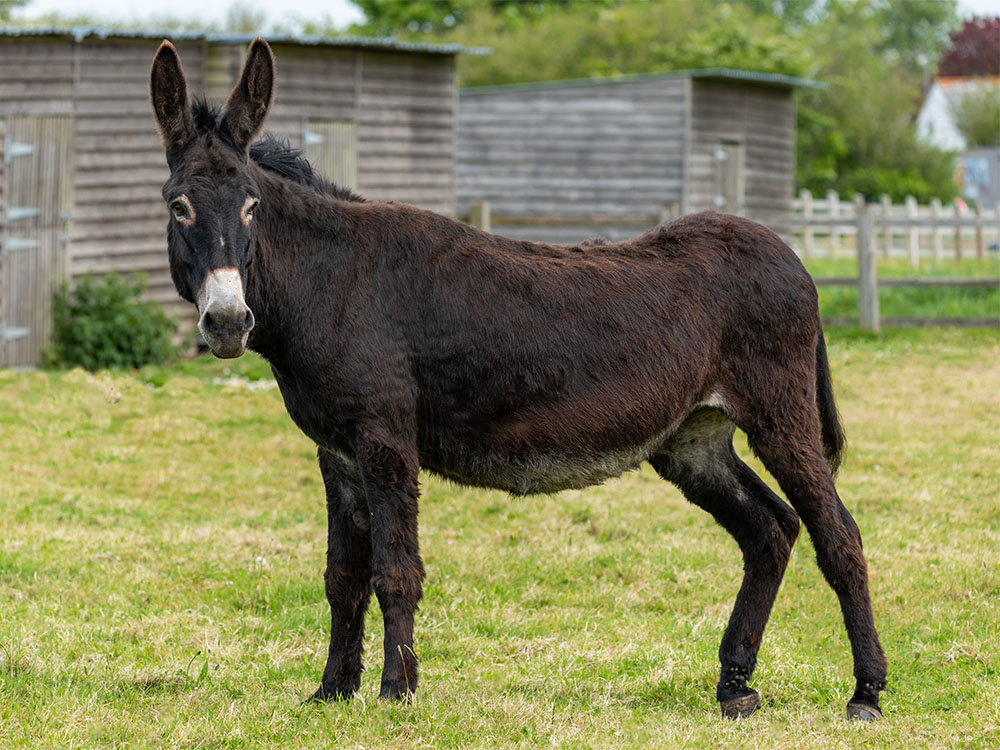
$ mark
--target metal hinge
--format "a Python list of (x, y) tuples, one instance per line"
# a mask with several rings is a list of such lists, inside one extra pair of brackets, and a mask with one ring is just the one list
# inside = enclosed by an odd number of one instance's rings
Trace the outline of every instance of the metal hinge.
[(0, 345), (5, 346), (9, 343), (18, 339), (27, 337), (30, 333), (29, 328), (8, 326), (4, 320), (0, 320)]
[(10, 222), (37, 216), (41, 213), (40, 209), (32, 207), (18, 206), (6, 206), (3, 210), (3, 215), (6, 222)]
[(10, 236), (6, 231), (0, 234), (0, 254), (6, 254), (14, 252), (35, 249), (39, 247), (39, 240), (35, 239)]
[(5, 137), (4, 159), (5, 163), (9, 163), (14, 159), (21, 156), (31, 155), (35, 152), (36, 148), (33, 144), (24, 143), (15, 141), (10, 135)]

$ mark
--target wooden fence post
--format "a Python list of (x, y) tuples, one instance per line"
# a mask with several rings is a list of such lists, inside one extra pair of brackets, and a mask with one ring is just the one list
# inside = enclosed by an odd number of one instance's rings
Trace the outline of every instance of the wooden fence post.
[(857, 225), (858, 274), (858, 309), (860, 326), (867, 331), (878, 332), (880, 328), (876, 267), (876, 256), (873, 246), (873, 232), (872, 209), (867, 203), (861, 202), (856, 205)]
[(830, 258), (836, 258), (840, 255), (841, 245), (841, 233), (837, 221), (839, 216), (840, 200), (839, 194), (832, 189), (827, 191), (828, 212), (831, 218), (830, 249)]
[[(911, 267), (915, 269), (919, 267), (920, 259), (920, 228), (912, 224), (908, 233), (908, 250)], [(918, 219), (918, 209), (916, 197), (909, 195), (905, 199), (905, 204), (907, 217), (914, 220)]]
[(975, 229), (976, 254), (977, 260), (983, 261), (985, 253), (985, 248), (983, 228), (981, 221), (982, 215), (982, 208), (981, 203), (977, 203), (975, 209), (975, 215), (977, 222)]
[(961, 221), (961, 211), (959, 203), (956, 201), (953, 205), (955, 222), (954, 239), (955, 260), (961, 263), (963, 259), (963, 227)]
[(487, 232), (491, 232), (491, 218), (490, 205), (488, 201), (472, 202), (469, 207), (469, 219), (468, 223)]
[(800, 199), (802, 206), (802, 216), (807, 220), (803, 232), (803, 254), (805, 258), (809, 258), (813, 256), (814, 252), (814, 230), (812, 226), (808, 221), (813, 215), (813, 201), (811, 191), (803, 188), (800, 192)]
[(941, 228), (942, 220), (942, 205), (939, 198), (935, 197), (931, 199), (932, 214), (935, 219), (933, 233), (934, 263), (940, 264), (943, 258), (943, 232)]
[(894, 245), (894, 227), (888, 222), (892, 215), (892, 205), (891, 198), (886, 194), (882, 194), (880, 198), (880, 202), (882, 210), (883, 223), (882, 224), (884, 241), (884, 248), (883, 252), (886, 259), (891, 258)]

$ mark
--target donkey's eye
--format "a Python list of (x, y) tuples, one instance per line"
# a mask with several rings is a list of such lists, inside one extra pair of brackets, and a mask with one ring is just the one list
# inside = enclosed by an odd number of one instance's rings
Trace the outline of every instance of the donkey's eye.
[(252, 219), (255, 211), (259, 204), (259, 200), (255, 200), (246, 206), (245, 213), (247, 219)]
[(187, 209), (184, 203), (180, 200), (176, 200), (170, 204), (170, 208), (174, 216), (178, 218), (185, 218), (187, 215)]

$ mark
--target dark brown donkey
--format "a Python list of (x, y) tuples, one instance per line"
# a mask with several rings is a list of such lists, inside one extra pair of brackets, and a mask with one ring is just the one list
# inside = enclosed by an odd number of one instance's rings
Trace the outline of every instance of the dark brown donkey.
[[(411, 630), (425, 575), (418, 549), (417, 512), (419, 467), (462, 483), (527, 495), (592, 485), (648, 462), (735, 537), (744, 557), (745, 577), (719, 651), (722, 673), (716, 692), (725, 716), (747, 716), (759, 706), (759, 694), (748, 686), (766, 623), (802, 519), (811, 535), (821, 570), (838, 597), (853, 651), (857, 688), (847, 708), (850, 716), (868, 720), (879, 718), (879, 692), (885, 685), (886, 661), (875, 630), (858, 527), (839, 499), (832, 476), (843, 448), (813, 282), (789, 248), (774, 233), (748, 220), (712, 213), (688, 216), (621, 243), (562, 246), (513, 241), (405, 204), (365, 200), (320, 179), (300, 156), (270, 138), (253, 145), (272, 103), (275, 64), (267, 43), (252, 42), (241, 78), (222, 109), (191, 103), (176, 49), (165, 41), (155, 56), (151, 77), (152, 102), (171, 172), (162, 192), (170, 211), (168, 238), (171, 273), (179, 295), (198, 306), (200, 331), (217, 357), (237, 357), (249, 346), (269, 360), (291, 418), (316, 444), (327, 497), (329, 529), (325, 584), (332, 617), (328, 660), (314, 699), (347, 698), (360, 687), (364, 615), (373, 589), (383, 612), (385, 657), (380, 696), (406, 698), (418, 685)], [(738, 426), (792, 504), (783, 503), (733, 452), (732, 436)]]

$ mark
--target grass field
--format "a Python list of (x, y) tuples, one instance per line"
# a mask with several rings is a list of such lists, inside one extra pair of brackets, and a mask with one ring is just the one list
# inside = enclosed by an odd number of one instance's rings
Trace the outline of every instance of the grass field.
[(412, 706), (376, 701), (382, 625), (376, 604), (369, 614), (365, 673), (360, 694), (352, 703), (313, 707), (299, 704), (317, 685), (326, 652), (328, 615), (323, 595), (325, 512), (313, 447), (291, 424), (260, 360), (199, 361), (132, 374), (0, 373), (0, 748), (82, 748), (458, 747), (997, 748), (1000, 739), (1000, 339), (995, 331), (917, 331), (872, 337), (836, 329), (829, 335), (832, 367), (850, 447), (838, 487), (864, 532), (877, 620), (891, 665), (884, 722), (870, 727), (844, 721), (844, 706), (853, 688), (849, 648), (835, 599), (817, 570), (807, 535), (800, 537), (767, 631), (753, 685), (764, 695), (763, 709), (745, 722), (722, 721), (714, 699), (718, 643), (739, 584), (741, 565), (734, 541), (647, 469), (591, 490), (519, 499), (422, 477), (421, 540), (428, 576), (416, 633), (423, 683)]

